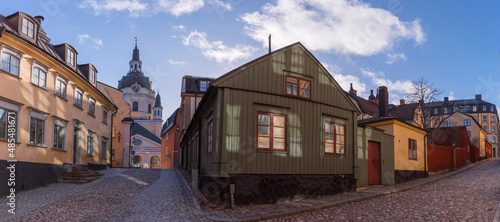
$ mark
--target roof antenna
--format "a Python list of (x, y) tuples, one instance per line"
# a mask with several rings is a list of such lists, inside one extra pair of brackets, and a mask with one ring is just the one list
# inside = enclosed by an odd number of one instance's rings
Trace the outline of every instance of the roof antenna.
[(269, 53), (271, 53), (271, 35), (270, 33), (268, 39), (269, 37)]

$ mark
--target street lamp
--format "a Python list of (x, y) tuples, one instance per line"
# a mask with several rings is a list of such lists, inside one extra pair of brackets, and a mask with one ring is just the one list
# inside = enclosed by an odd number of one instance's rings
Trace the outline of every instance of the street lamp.
[(454, 166), (453, 170), (455, 171), (456, 169), (456, 143), (454, 140), (452, 144), (453, 146), (453, 150)]

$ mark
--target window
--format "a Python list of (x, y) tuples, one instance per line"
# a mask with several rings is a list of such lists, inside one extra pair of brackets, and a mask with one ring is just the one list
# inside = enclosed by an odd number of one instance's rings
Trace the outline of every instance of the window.
[(288, 76), (286, 78), (287, 83), (286, 86), (286, 95), (297, 96), (302, 98), (306, 98), (310, 99), (311, 82), (307, 80), (297, 78)]
[(487, 115), (483, 115), (483, 122), (486, 122), (487, 120)]
[(107, 138), (103, 138), (101, 144), (101, 157), (102, 159), (106, 159), (107, 157), (107, 146), (108, 140)]
[(133, 102), (132, 109), (132, 111), (138, 111), (138, 102)]
[[(17, 136), (15, 135), (17, 132), (17, 120), (16, 115), (17, 113), (13, 111), (1, 108), (0, 109), (0, 139), (4, 139), (7, 140), (11, 138), (15, 138), (17, 142)], [(13, 136), (11, 131), (9, 136), (9, 125), (14, 125), (14, 129), (15, 131)]]
[(66, 99), (67, 83), (66, 81), (59, 77), (56, 78), (55, 89), (55, 94), (65, 99)]
[(434, 109), (434, 114), (438, 114), (438, 109)]
[(492, 138), (492, 143), (496, 143), (496, 137), (494, 135)]
[(430, 124), (429, 123), (429, 119), (426, 119), (425, 122), (426, 125)]
[(492, 114), (491, 118), (491, 122), (494, 122), (495, 120), (494, 116)]
[(467, 131), (469, 137), (471, 137), (471, 131)]
[(54, 125), (53, 130), (54, 128), (53, 135), (53, 148), (56, 149), (64, 150), (65, 148), (65, 137), (66, 133), (65, 128), (66, 128), (66, 124), (61, 121), (57, 120), (54, 120)]
[(476, 112), (477, 111), (477, 107), (475, 106), (473, 106), (473, 112)]
[(410, 139), (408, 141), (408, 147), (409, 159), (416, 160), (417, 160), (417, 144), (416, 140)]
[(334, 123), (326, 122), (324, 127), (324, 135), (325, 139), (324, 144), (324, 153), (327, 154), (335, 154), (344, 155), (345, 153), (345, 125), (336, 124)]
[(95, 102), (96, 104), (95, 99), (94, 101), (91, 97), (89, 100), (88, 113), (93, 116), (95, 116)]
[(495, 107), (491, 106), (490, 107), (491, 112), (494, 112), (494, 108)]
[(87, 138), (87, 147), (86, 154), (92, 156), (94, 155), (94, 133), (90, 131), (88, 131)]
[(151, 108), (152, 108), (151, 104), (148, 104), (148, 113), (151, 113), (152, 112)]
[(45, 72), (39, 69), (41, 68), (35, 67), (34, 67), (32, 71), (32, 83), (43, 88), (46, 88), (46, 72)]
[(30, 120), (30, 130), (29, 143), (33, 145), (44, 146), (45, 144), (44, 138), (45, 126), (45, 121), (41, 119), (36, 119), (38, 118), (31, 117)]
[(470, 126), (471, 122), (470, 124), (470, 119), (466, 119), (465, 121), (464, 119), (464, 126)]
[(468, 113), (469, 111), (469, 107), (463, 107), (463, 111), (464, 113)]
[(83, 100), (83, 92), (78, 89), (75, 89), (75, 102), (74, 104), (79, 107), (82, 108)]
[(112, 138), (115, 138), (116, 136), (116, 126), (112, 126)]
[(483, 106), (483, 112), (487, 111), (486, 110), (486, 106)]
[(282, 150), (282, 151), (286, 150), (286, 143), (285, 145), (286, 137), (286, 115), (273, 114), (269, 113), (258, 113), (257, 130), (258, 131), (257, 146), (258, 149), (277, 150)]
[(450, 127), (451, 126), (451, 122), (449, 121), (445, 121), (444, 123), (444, 127)]
[(103, 108), (103, 112), (101, 113), (103, 113), (103, 117), (102, 121), (107, 124), (108, 122), (108, 110), (105, 108)]
[(96, 73), (94, 69), (92, 69), (91, 68), (90, 73), (89, 79), (91, 83), (95, 83), (96, 77)]
[(485, 126), (483, 126), (483, 128), (486, 132), (487, 134), (488, 132), (488, 128), (485, 124)]
[(435, 125), (437, 125), (439, 121), (438, 119), (435, 119), (434, 122)]
[(67, 56), (66, 60), (67, 58), (66, 62), (73, 66), (75, 65), (75, 54), (72, 50), (68, 49), (67, 50)]
[(200, 91), (204, 92), (208, 89), (209, 83), (208, 81), (200, 81)]
[(213, 136), (212, 138), (213, 134), (212, 136), (213, 128), (213, 124), (212, 120), (210, 120), (207, 125), (207, 154), (210, 154), (212, 151), (212, 142)]
[(477, 115), (476, 117), (475, 115), (474, 118), (477, 122), (478, 118)]
[(488, 141), (488, 136), (485, 136), (485, 141)]
[(34, 38), (34, 23), (25, 18), (23, 18), (22, 29), (22, 33), (23, 33), (28, 36), (32, 38)]
[(8, 53), (3, 52), (2, 55), (1, 69), (14, 75), (19, 76), (19, 64), (20, 60), (12, 55)]
[(495, 133), (495, 126), (491, 126), (491, 133)]
[(444, 113), (447, 114), (448, 113), (448, 109), (446, 108), (444, 108)]

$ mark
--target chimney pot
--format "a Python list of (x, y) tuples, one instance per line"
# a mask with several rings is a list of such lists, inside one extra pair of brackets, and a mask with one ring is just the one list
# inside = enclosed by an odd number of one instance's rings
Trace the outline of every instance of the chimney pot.
[(35, 19), (36, 20), (37, 20), (41, 27), (42, 23), (43, 19), (44, 21), (44, 17), (40, 15), (34, 17)]
[(405, 105), (405, 100), (404, 99), (400, 99), (400, 105)]

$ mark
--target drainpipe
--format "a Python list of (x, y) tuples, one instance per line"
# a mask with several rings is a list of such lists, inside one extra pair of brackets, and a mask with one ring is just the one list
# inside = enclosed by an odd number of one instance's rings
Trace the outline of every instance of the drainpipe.
[(427, 133), (424, 137), (424, 172), (428, 174), (427, 171), (427, 139), (428, 135)]
[[(197, 145), (198, 153), (198, 178), (199, 178), (200, 178), (200, 173), (201, 173), (200, 169), (201, 163), (201, 148), (200, 150), (201, 143), (202, 139), (201, 141), (202, 135), (201, 137), (202, 130), (201, 132), (202, 127), (201, 118), (199, 118), (198, 139), (198, 147)], [(198, 179), (198, 188), (199, 186), (199, 179)]]
[[(117, 111), (117, 110), (113, 112), (111, 116), (111, 130), (110, 147), (110, 156), (109, 158), (110, 168), (114, 168), (112, 166), (112, 156), (113, 152), (112, 154), (113, 140), (113, 120), (116, 115)], [(116, 133), (116, 130), (115, 131)]]
[(355, 175), (356, 161), (356, 152), (355, 152), (357, 148), (356, 145), (357, 138), (355, 138), (355, 134), (357, 127), (357, 119), (355, 113), (356, 112), (352, 112), (353, 121), (356, 122), (353, 125), (352, 130), (353, 134), (353, 177), (356, 181)]

